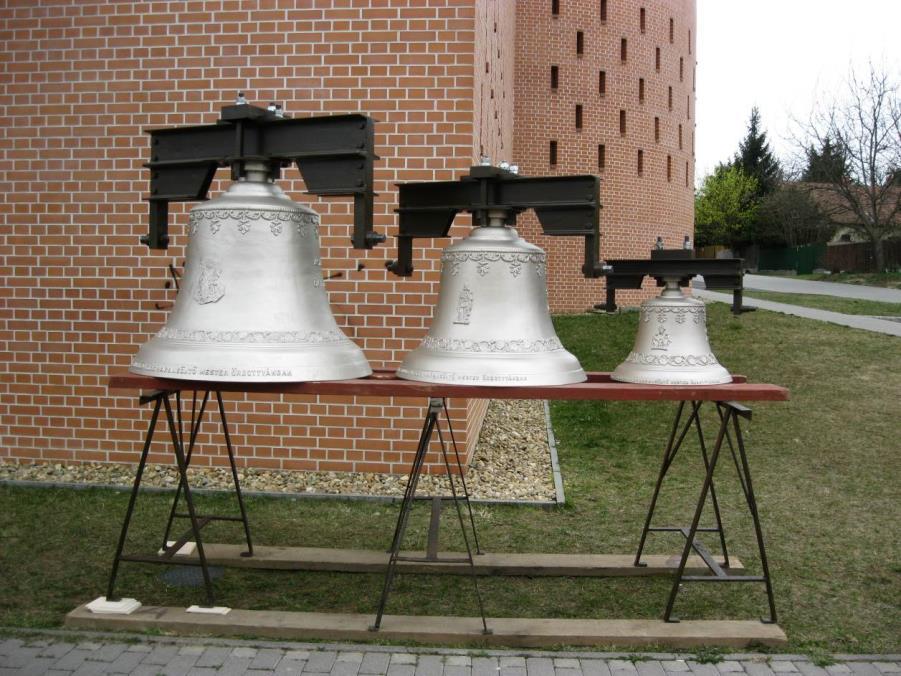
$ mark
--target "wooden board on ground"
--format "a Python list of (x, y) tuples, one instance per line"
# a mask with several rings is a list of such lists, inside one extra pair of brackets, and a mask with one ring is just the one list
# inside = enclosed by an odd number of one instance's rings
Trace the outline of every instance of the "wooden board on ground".
[(369, 631), (375, 615), (242, 610), (233, 608), (227, 615), (190, 614), (183, 608), (145, 606), (129, 615), (111, 615), (93, 614), (83, 605), (67, 614), (65, 625), (70, 628), (94, 630), (156, 631), (209, 636), (255, 636), (290, 640), (391, 641), (426, 643), (538, 647), (566, 645), (583, 646), (628, 646), (663, 645), (680, 649), (708, 646), (743, 648), (753, 645), (780, 646), (788, 641), (780, 626), (754, 621), (702, 620), (667, 623), (660, 620), (608, 620), (529, 618), (488, 618), (489, 635), (482, 634), (481, 620), (474, 617), (384, 616), (380, 632)]
[[(647, 565), (639, 567), (633, 565), (635, 555), (512, 553), (486, 553), (473, 556), (476, 573), (485, 575), (559, 576), (638, 576), (672, 574), (678, 566), (679, 555), (645, 555), (641, 561)], [(253, 557), (241, 556), (246, 546), (209, 543), (203, 546), (209, 565), (265, 569), (338, 571), (349, 572), (384, 572), (388, 561), (388, 553), (370, 550), (292, 547), (255, 546)], [(399, 561), (399, 568), (411, 572), (469, 574), (469, 566), (464, 563), (422, 562)], [(686, 574), (694, 575), (709, 572), (700, 557), (692, 556), (687, 561)], [(457, 552), (439, 552), (439, 558), (465, 559), (465, 554)], [(739, 559), (731, 557), (729, 570), (735, 571), (744, 569)], [(402, 556), (423, 557), (422, 552), (402, 552)], [(196, 551), (187, 558), (197, 559)], [(713, 557), (722, 565), (722, 557)], [(183, 557), (175, 556), (173, 562)]]

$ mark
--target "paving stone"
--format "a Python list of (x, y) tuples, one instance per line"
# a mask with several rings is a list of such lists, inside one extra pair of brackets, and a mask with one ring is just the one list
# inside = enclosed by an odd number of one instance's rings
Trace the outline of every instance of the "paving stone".
[(306, 660), (297, 660), (284, 657), (279, 663), (273, 673), (282, 676), (298, 676), (302, 672), (306, 662)]
[(260, 649), (252, 660), (249, 667), (251, 670), (255, 669), (272, 670), (276, 667), (279, 661), (283, 658), (284, 653), (281, 649)]
[(123, 651), (115, 660), (109, 663), (104, 666), (104, 673), (125, 674), (129, 674), (140, 664), (146, 653)]
[(808, 661), (796, 661), (795, 663), (801, 673), (805, 676), (828, 676), (828, 672), (823, 668), (815, 665)]
[(43, 676), (52, 666), (57, 660), (57, 658), (51, 657), (38, 657), (33, 659), (26, 665), (18, 670), (18, 676)]
[(690, 660), (688, 660), (687, 663), (694, 676), (719, 676), (720, 673), (715, 664), (701, 663)]
[(853, 673), (859, 676), (881, 676), (882, 672), (871, 662), (853, 661), (848, 663)]
[(741, 664), (735, 660), (725, 660), (715, 665), (718, 671), (723, 674), (743, 672), (744, 670)]
[(527, 672), (526, 667), (501, 667), (500, 676), (527, 676)]
[(667, 660), (661, 661), (661, 665), (667, 673), (676, 672), (683, 672), (690, 671), (690, 668), (685, 660), (677, 659), (679, 660)]
[(529, 676), (555, 676), (555, 673), (552, 659), (546, 658), (529, 658), (526, 660), (527, 674)]
[(149, 644), (145, 643), (137, 643), (135, 644), (130, 644), (126, 649), (127, 652), (150, 653), (154, 647)]
[(91, 661), (112, 662), (124, 652), (127, 645), (119, 643), (108, 643), (102, 645), (97, 649), (93, 651), (91, 655), (87, 659)]
[(518, 656), (501, 656), (499, 660), (501, 668), (516, 667), (526, 667), (526, 661), (524, 657)]
[(411, 665), (415, 665), (417, 661), (417, 655), (408, 653), (391, 653), (390, 665), (400, 664)]
[(622, 676), (626, 674), (637, 674), (638, 672), (637, 668), (634, 663), (628, 660), (614, 659), (608, 661), (608, 666), (614, 676), (618, 674)]
[(65, 642), (55, 642), (43, 647), (39, 654), (40, 657), (49, 657), (60, 658), (66, 654), (74, 648), (74, 644)]
[(258, 649), (250, 647), (242, 647), (244, 646), (232, 649), (231, 655), (237, 658), (248, 658), (252, 659), (255, 658), (258, 652)]
[(310, 656), (310, 651), (304, 650), (289, 650), (284, 653), (284, 658), (293, 661), (306, 661)]
[(580, 669), (574, 669), (562, 668), (564, 669), (557, 668), (555, 671), (556, 676), (583, 676), (583, 675)]
[(199, 656), (203, 654), (207, 647), (203, 645), (188, 645), (180, 648), (179, 651), (179, 655), (194, 655)]
[(584, 676), (611, 676), (610, 669), (606, 661), (598, 659), (581, 659), (580, 662), (581, 668)]
[(143, 665), (164, 665), (176, 657), (178, 650), (178, 646), (172, 645), (156, 645), (150, 652), (146, 654), (142, 662)]
[(770, 668), (776, 673), (795, 673), (799, 670), (791, 660), (781, 660), (775, 659), (770, 661)]
[(54, 670), (73, 671), (82, 665), (89, 655), (91, 651), (83, 650), (77, 648), (68, 652), (53, 665)]
[(379, 675), (386, 674), (391, 654), (385, 653), (365, 652), (358, 673), (361, 674), (375, 674)]
[(215, 676), (218, 672), (217, 668), (211, 667), (199, 667), (195, 666), (188, 672), (188, 676)]
[(580, 669), (581, 667), (578, 659), (570, 658), (553, 658), (554, 668), (561, 669)]
[(157, 665), (140, 664), (131, 672), (130, 676), (158, 676), (160, 673), (160, 667)]
[(334, 664), (338, 654), (334, 651), (313, 651), (310, 655), (304, 668), (304, 673), (328, 673)]
[(636, 662), (636, 666), (640, 676), (665, 676), (665, 671), (660, 661), (656, 660), (644, 660)]
[(160, 673), (166, 676), (186, 676), (189, 671), (194, 667), (198, 657), (197, 655), (176, 655), (172, 660), (161, 668)]
[(473, 657), (471, 667), (473, 676), (497, 676), (500, 669), (499, 660), (495, 657)]
[(0, 641), (0, 656), (4, 656), (21, 647), (24, 643), (21, 639), (13, 638), (8, 638)]
[(843, 663), (838, 663), (836, 664), (825, 666), (825, 670), (830, 674), (846, 674), (851, 672), (850, 668), (847, 664)]
[(338, 653), (336, 660), (338, 662), (348, 662), (360, 664), (363, 659), (363, 652), (353, 651), (343, 651)]
[[(471, 667), (465, 666), (451, 665), (445, 664), (444, 676), (471, 676)], [(389, 672), (389, 676), (391, 676), (390, 671)]]
[(389, 666), (387, 672), (387, 676), (414, 676), (415, 672), (415, 665), (406, 663), (397, 664), (392, 662)]
[(872, 664), (882, 673), (897, 673), (901, 672), (901, 663), (893, 662), (879, 662), (877, 661)]
[(248, 657), (237, 657), (230, 655), (219, 668), (218, 674), (226, 676), (242, 676), (247, 670), (252, 658)]
[(99, 676), (104, 673), (104, 670), (108, 663), (96, 661), (84, 661), (76, 670), (72, 672), (73, 676)]
[(443, 676), (444, 662), (441, 655), (420, 655), (415, 668), (415, 676)]
[(773, 676), (774, 673), (767, 663), (759, 661), (742, 661), (742, 665), (746, 673), (750, 676)]
[(336, 661), (330, 672), (330, 676), (357, 676), (361, 663), (345, 661)]
[(87, 650), (99, 650), (103, 644), (91, 641), (85, 641), (79, 643), (76, 647), (80, 649)]
[(233, 649), (223, 646), (212, 646), (210, 647), (205, 647), (202, 653), (198, 655), (195, 664), (195, 668), (206, 668), (210, 667), (215, 668), (221, 666), (231, 653)]
[(471, 658), (467, 655), (449, 655), (445, 657), (445, 666), (464, 666), (468, 667), (471, 666)]
[(70, 676), (71, 672), (67, 671), (58, 670), (50, 669), (44, 672), (44, 676)]
[[(4, 657), (3, 666), (7, 668), (22, 668), (37, 657), (43, 648), (41, 647), (32, 647), (20, 646), (11, 651)], [(86, 654), (87, 651), (81, 651)]]

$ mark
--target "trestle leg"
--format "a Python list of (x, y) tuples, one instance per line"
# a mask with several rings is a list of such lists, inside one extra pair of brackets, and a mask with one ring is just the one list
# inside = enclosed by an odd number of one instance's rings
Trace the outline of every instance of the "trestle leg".
[[(400, 556), (400, 549), (408, 524), (424, 462), (433, 434), (437, 431), (448, 481), (467, 552), (466, 558), (444, 559), (445, 562), (464, 563), (469, 565), (481, 616), (484, 633), (491, 633), (488, 628), (474, 566), (472, 550), (466, 530), (465, 521), (460, 503), (461, 498), (467, 504), (474, 542), (478, 549), (478, 540), (468, 492), (463, 475), (463, 469), (445, 400), (437, 398), (431, 398), (416, 451), (409, 475), (389, 552), (389, 559), (375, 620), (370, 629), (377, 632), (380, 628), (385, 609), (393, 584), (399, 561), (443, 561), (438, 556), (437, 536), (440, 519), (440, 498), (433, 498), (429, 537), (426, 554), (422, 558)], [(446, 444), (439, 423), (439, 416), (442, 409), (445, 413), (458, 469), (462, 480), (462, 496), (458, 496)]]

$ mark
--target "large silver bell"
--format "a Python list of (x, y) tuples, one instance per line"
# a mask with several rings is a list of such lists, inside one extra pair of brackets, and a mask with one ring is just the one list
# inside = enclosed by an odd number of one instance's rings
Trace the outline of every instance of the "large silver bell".
[(633, 349), (624, 362), (617, 367), (611, 375), (612, 380), (634, 383), (670, 385), (699, 385), (732, 383), (732, 377), (712, 353), (707, 336), (705, 306), (701, 300), (684, 297), (676, 279), (666, 279), (664, 291), (657, 297), (646, 301), (641, 306), (638, 332)]
[(189, 236), (184, 275), (174, 307), (165, 326), (139, 350), (130, 367), (131, 372), (160, 377), (239, 382), (310, 381), (351, 379), (372, 374), (363, 352), (340, 331), (330, 310), (321, 272), (317, 213), (293, 202), (269, 178), (265, 165), (248, 164), (245, 178), (232, 184), (226, 193), (190, 211)]
[(503, 216), (491, 219), (491, 225), (474, 229), (468, 238), (443, 251), (439, 298), (429, 333), (418, 347), (406, 356), (397, 373), (400, 378), (429, 382), (497, 386), (558, 385), (585, 381), (586, 376), (576, 358), (564, 349), (556, 335), (549, 314), (546, 281), (546, 255), (540, 248), (522, 240), (514, 228), (503, 226)]

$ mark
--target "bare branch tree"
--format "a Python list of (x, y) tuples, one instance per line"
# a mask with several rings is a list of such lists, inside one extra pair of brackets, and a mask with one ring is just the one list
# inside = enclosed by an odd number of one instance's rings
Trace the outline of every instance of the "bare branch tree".
[(861, 78), (851, 68), (843, 96), (814, 110), (807, 122), (803, 124), (795, 140), (807, 152), (831, 146), (846, 159), (845, 169), (820, 178), (820, 182), (808, 185), (821, 208), (833, 221), (858, 233), (872, 244), (878, 271), (885, 268), (883, 245), (884, 238), (901, 232), (901, 187), (898, 180), (901, 169), (901, 106), (897, 78), (871, 64), (866, 74)]

